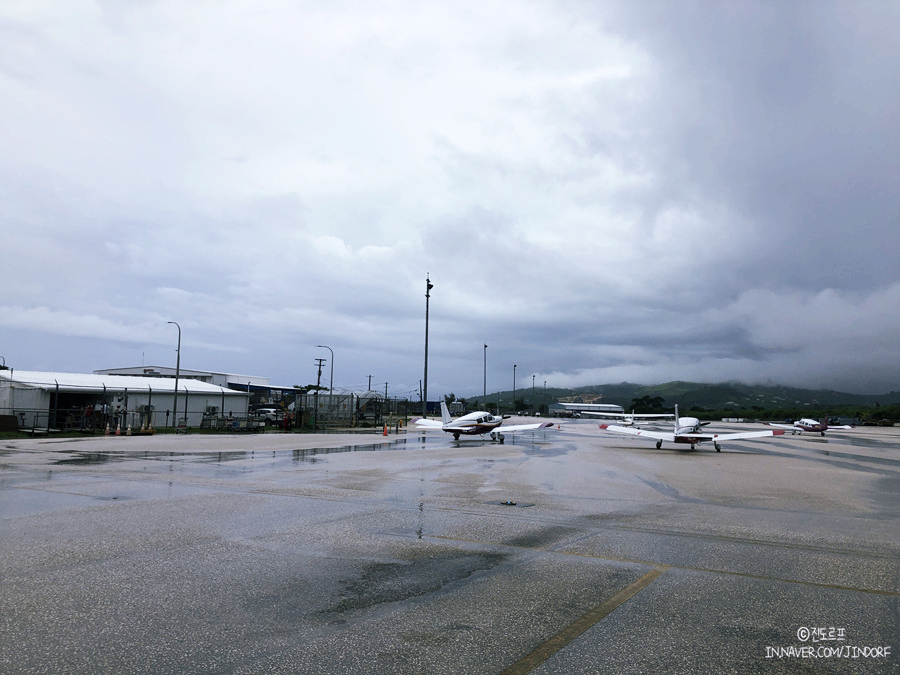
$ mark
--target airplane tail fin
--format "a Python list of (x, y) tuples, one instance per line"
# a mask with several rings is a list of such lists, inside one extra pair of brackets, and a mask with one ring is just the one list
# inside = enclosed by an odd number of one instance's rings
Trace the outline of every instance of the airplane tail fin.
[(441, 403), (442, 423), (446, 425), (452, 422), (452, 418), (450, 414), (449, 410), (445, 402), (443, 400)]
[(674, 415), (675, 415), (674, 419), (674, 423), (675, 433), (677, 434), (678, 431), (679, 421), (678, 405), (676, 402), (675, 406)]

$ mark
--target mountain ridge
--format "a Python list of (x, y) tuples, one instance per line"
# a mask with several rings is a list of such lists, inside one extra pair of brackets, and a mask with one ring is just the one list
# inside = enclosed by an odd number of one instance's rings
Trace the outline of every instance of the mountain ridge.
[[(632, 400), (644, 397), (662, 397), (667, 408), (677, 403), (681, 408), (737, 409), (762, 409), (840, 406), (880, 406), (900, 404), (900, 391), (893, 391), (883, 394), (856, 394), (825, 389), (809, 389), (779, 385), (753, 385), (732, 381), (712, 384), (682, 381), (673, 381), (666, 383), (647, 385), (626, 382), (584, 386), (572, 388), (538, 388), (524, 387), (515, 391), (515, 399), (539, 405), (554, 402), (560, 398), (583, 395), (600, 396), (597, 402), (617, 404), (627, 409), (632, 405)], [(487, 402), (497, 402), (498, 396), (504, 406), (512, 402), (513, 392), (509, 390), (487, 394)], [(479, 401), (484, 397), (472, 396), (468, 400)]]

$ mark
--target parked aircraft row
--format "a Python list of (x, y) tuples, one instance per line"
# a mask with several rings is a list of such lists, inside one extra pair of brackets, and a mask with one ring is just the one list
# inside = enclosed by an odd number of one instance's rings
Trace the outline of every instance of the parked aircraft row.
[[(801, 419), (790, 425), (765, 423), (778, 429), (772, 429), (731, 433), (704, 433), (702, 428), (710, 423), (701, 421), (695, 417), (679, 417), (677, 404), (674, 414), (649, 414), (645, 415), (621, 414), (622, 424), (600, 424), (599, 429), (610, 432), (635, 436), (655, 441), (658, 450), (664, 442), (690, 445), (691, 450), (701, 443), (711, 441), (717, 452), (721, 451), (720, 443), (724, 441), (755, 439), (783, 435), (787, 429), (793, 433), (816, 432), (823, 434), (828, 429), (846, 430), (853, 428), (845, 425), (829, 427), (826, 419), (819, 422), (811, 419)], [(505, 417), (499, 417), (485, 411), (475, 411), (453, 420), (446, 405), (442, 401), (441, 405), (442, 421), (421, 418), (414, 421), (415, 428), (426, 431), (440, 430), (452, 434), (456, 441), (463, 435), (489, 435), (492, 440), (502, 443), (505, 439), (500, 429)], [(638, 424), (654, 419), (673, 419), (673, 431), (663, 431), (638, 428)], [(553, 427), (552, 422), (506, 425), (502, 430), (507, 433)]]
[(812, 419), (806, 418), (794, 421), (791, 425), (771, 423), (764, 423), (770, 426), (791, 430), (791, 434), (801, 434), (804, 432), (809, 432), (820, 433), (823, 437), (826, 430), (850, 430), (854, 428), (848, 425), (837, 425), (829, 426), (826, 418), (818, 422)]

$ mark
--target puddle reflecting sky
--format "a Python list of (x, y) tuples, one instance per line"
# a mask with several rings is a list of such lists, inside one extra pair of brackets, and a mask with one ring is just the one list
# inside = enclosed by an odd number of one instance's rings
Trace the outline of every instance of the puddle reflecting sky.
[[(326, 456), (341, 453), (436, 449), (450, 447), (484, 447), (486, 452), (498, 445), (486, 438), (474, 437), (455, 442), (449, 434), (422, 434), (405, 436), (389, 442), (324, 447), (277, 450), (233, 450), (214, 452), (147, 451), (134, 453), (121, 451), (91, 452), (76, 450), (60, 453), (50, 464), (61, 466), (88, 466), (124, 462), (166, 462), (185, 465), (213, 465), (229, 474), (242, 473), (255, 470), (284, 468), (301, 463), (313, 463), (325, 460)], [(547, 457), (563, 455), (575, 449), (575, 444), (568, 442), (559, 443), (545, 433), (533, 434), (509, 434), (504, 444), (516, 446), (528, 456)]]

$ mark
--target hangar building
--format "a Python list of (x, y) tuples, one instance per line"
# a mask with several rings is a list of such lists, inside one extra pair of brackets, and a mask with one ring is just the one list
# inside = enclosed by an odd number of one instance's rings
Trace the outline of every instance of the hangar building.
[(20, 428), (45, 429), (96, 429), (106, 425), (139, 428), (149, 424), (156, 428), (186, 423), (187, 427), (199, 427), (205, 415), (248, 417), (250, 392), (236, 390), (199, 380), (183, 379), (179, 381), (177, 395), (178, 413), (174, 414), (175, 394), (175, 380), (170, 378), (103, 374), (54, 373), (0, 370), (0, 415), (15, 415)]

